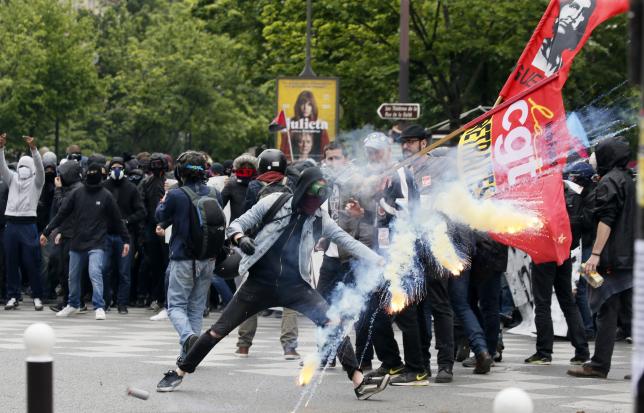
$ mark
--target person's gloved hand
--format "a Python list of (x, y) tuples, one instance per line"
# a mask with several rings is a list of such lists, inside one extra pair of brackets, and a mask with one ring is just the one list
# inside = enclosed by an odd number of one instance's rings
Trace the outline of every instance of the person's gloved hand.
[(247, 255), (253, 255), (255, 252), (256, 247), (255, 243), (253, 239), (247, 236), (244, 236), (238, 240), (238, 245), (242, 252)]

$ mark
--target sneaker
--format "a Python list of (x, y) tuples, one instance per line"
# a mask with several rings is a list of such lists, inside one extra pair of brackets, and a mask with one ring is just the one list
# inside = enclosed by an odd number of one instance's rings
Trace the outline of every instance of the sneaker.
[(537, 365), (551, 365), (552, 359), (548, 357), (540, 356), (540, 355), (536, 353), (524, 360), (524, 363), (528, 364)]
[(164, 308), (157, 314), (148, 318), (152, 321), (160, 321), (167, 320), (168, 318), (167, 310)]
[(400, 366), (395, 368), (387, 369), (381, 366), (381, 367), (366, 374), (365, 377), (372, 379), (380, 379), (387, 375), (391, 377), (395, 377), (403, 372), (405, 368), (404, 366)]
[(156, 312), (158, 312), (161, 308), (158, 303), (157, 301), (152, 301), (148, 309), (149, 310)]
[(59, 304), (50, 306), (49, 305), (49, 309), (57, 313), (57, 312), (61, 311), (64, 307), (62, 303)]
[(99, 308), (95, 310), (95, 319), (98, 320), (104, 320), (106, 319), (106, 315), (104, 309), (100, 308)]
[(281, 319), (282, 317), (282, 311), (276, 310), (274, 312), (273, 310), (272, 317), (275, 318)]
[(157, 392), (172, 392), (177, 387), (181, 384), (183, 378), (177, 374), (175, 370), (170, 370), (164, 374), (164, 378), (158, 383), (157, 388)]
[(462, 363), (463, 367), (470, 368), (475, 367), (476, 365), (476, 359), (473, 355), (472, 357), (465, 358)]
[(249, 354), (249, 348), (247, 347), (238, 347), (234, 354), (236, 356), (240, 358), (248, 358)]
[(451, 383), (453, 380), (453, 373), (451, 368), (445, 367), (440, 367), (435, 379), (435, 383)]
[(86, 313), (88, 310), (86, 305), (82, 305), (79, 309), (78, 312), (81, 313)]
[(128, 314), (128, 310), (126, 306), (118, 306), (118, 313), (122, 315), (124, 315)]
[(78, 309), (69, 305), (68, 305), (60, 311), (56, 313), (57, 318), (58, 317), (67, 317), (74, 314), (78, 313), (79, 311)]
[(585, 378), (603, 378), (603, 379), (607, 378), (607, 373), (598, 370), (587, 364), (583, 365), (583, 366), (570, 369), (567, 372), (567, 374), (574, 377)]
[(6, 304), (5, 306), (5, 310), (12, 310), (17, 309), (18, 305), (19, 307), (19, 302), (15, 298), (11, 298)]
[(263, 317), (270, 317), (272, 315), (273, 311), (271, 310), (265, 310), (259, 314)]
[(327, 362), (323, 361), (320, 363), (319, 370), (323, 370), (326, 368), (335, 368), (336, 366), (336, 361), (335, 356), (333, 359)]
[(631, 336), (627, 336), (625, 339), (625, 342), (629, 344), (632, 344), (633, 342), (633, 340)]
[(389, 383), (390, 379), (389, 375), (385, 374), (380, 380), (376, 381), (372, 378), (365, 377), (360, 385), (354, 389), (355, 394), (359, 400), (365, 400), (369, 399), (373, 395), (382, 391), (386, 388)]
[(284, 351), (284, 359), (287, 360), (299, 360), (301, 357), (299, 353), (295, 350)]
[(389, 384), (393, 386), (429, 386), (428, 376), (429, 376), (427, 372), (418, 373), (410, 371), (407, 371), (391, 379)]
[(493, 360), (489, 353), (484, 351), (476, 355), (476, 364), (474, 370), (474, 374), (485, 374), (489, 372), (491, 367), (493, 364)]
[(570, 359), (570, 364), (573, 365), (582, 365), (588, 361), (588, 357), (582, 357), (576, 356)]
[(494, 356), (493, 358), (494, 362), (501, 362), (503, 360), (502, 353), (503, 352), (497, 351)]
[(34, 298), (34, 305), (35, 311), (42, 311), (43, 309), (43, 304), (40, 298)]

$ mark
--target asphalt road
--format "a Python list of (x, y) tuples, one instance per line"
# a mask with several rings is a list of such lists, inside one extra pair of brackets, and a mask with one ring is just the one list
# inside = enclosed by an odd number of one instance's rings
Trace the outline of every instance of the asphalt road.
[[(194, 375), (187, 377), (176, 392), (163, 394), (154, 390), (164, 371), (172, 367), (178, 351), (177, 337), (170, 323), (149, 321), (150, 312), (143, 309), (132, 309), (130, 315), (124, 316), (109, 312), (105, 321), (95, 321), (92, 313), (58, 320), (51, 311), (35, 312), (32, 307), (24, 306), (16, 311), (0, 311), (0, 364), (3, 368), (0, 402), (0, 412), (25, 412), (25, 352), (22, 337), (25, 328), (33, 322), (48, 322), (56, 331), (57, 343), (54, 349), (55, 367), (55, 412), (292, 412), (300, 399), (308, 400), (310, 396), (295, 384), (300, 362), (284, 360), (279, 342), (279, 319), (260, 318), (260, 326), (248, 360), (234, 357), (236, 333), (221, 342)], [(297, 412), (314, 412), (492, 412), (493, 397), (504, 388), (514, 386), (526, 390), (533, 399), (537, 413), (572, 412), (632, 412), (630, 384), (622, 378), (629, 372), (631, 345), (618, 342), (608, 380), (576, 379), (564, 375), (574, 351), (568, 342), (556, 342), (553, 366), (529, 366), (522, 363), (523, 359), (534, 352), (534, 338), (506, 335), (504, 359), (487, 376), (474, 376), (469, 369), (456, 365), (454, 382), (450, 384), (431, 384), (427, 387), (389, 388), (368, 401), (357, 401), (342, 368), (328, 369), (306, 406), (302, 405)], [(315, 329), (308, 320), (300, 317), (300, 354), (307, 355), (314, 350)], [(147, 401), (125, 395), (128, 385), (151, 392)], [(210, 325), (219, 314), (214, 312), (203, 324)]]

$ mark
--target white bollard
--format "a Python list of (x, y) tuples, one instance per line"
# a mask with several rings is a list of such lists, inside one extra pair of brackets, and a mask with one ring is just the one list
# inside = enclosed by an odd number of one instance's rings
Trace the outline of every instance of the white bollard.
[(494, 399), (493, 408), (493, 413), (533, 413), (534, 407), (532, 400), (528, 394), (523, 390), (518, 388), (510, 387), (499, 392)]
[(26, 361), (27, 367), (27, 413), (53, 413), (53, 360), (51, 352), (55, 343), (55, 335), (53, 330), (48, 324), (42, 323), (36, 323), (31, 325), (25, 330), (24, 337), (25, 346), (28, 353)]

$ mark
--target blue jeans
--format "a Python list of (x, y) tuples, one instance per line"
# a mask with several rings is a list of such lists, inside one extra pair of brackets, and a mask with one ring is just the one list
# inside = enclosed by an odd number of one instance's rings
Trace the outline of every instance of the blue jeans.
[(112, 282), (113, 268), (112, 264), (115, 262), (118, 270), (118, 283), (117, 306), (126, 306), (128, 302), (131, 278), (131, 253), (124, 257), (122, 255), (123, 247), (124, 243), (121, 237), (116, 235), (107, 235), (106, 239), (104, 252), (103, 271), (104, 297), (109, 306), (112, 300), (113, 294), (112, 287), (117, 282)]
[[(456, 277), (450, 277), (449, 284), (449, 294), (455, 315), (461, 322), (469, 341), (471, 347), (475, 354), (485, 352), (489, 352), (484, 332), (475, 314), (470, 305), (469, 299), (470, 273), (468, 269)], [(498, 306), (495, 311), (498, 316)]]
[(183, 350), (183, 343), (192, 335), (199, 335), (202, 329), (203, 313), (206, 303), (208, 290), (210, 286), (211, 278), (214, 268), (214, 261), (204, 260), (200, 261), (184, 260), (170, 260), (169, 269), (169, 280), (167, 296), (168, 316), (180, 338), (181, 352), (181, 357), (185, 357)]
[(102, 270), (104, 253), (102, 249), (96, 249), (88, 251), (69, 251), (69, 297), (68, 301), (69, 305), (75, 308), (80, 308), (81, 277), (86, 266), (89, 265), (89, 275), (93, 290), (92, 295), (92, 301), (94, 309), (105, 308), (105, 303), (103, 297), (103, 283)]
[(43, 292), (41, 274), (41, 250), (39, 242), (39, 236), (36, 224), (7, 222), (4, 232), (4, 248), (7, 283), (7, 299), (15, 298), (17, 301), (21, 296), (21, 276), (28, 277), (31, 286), (33, 298), (43, 298)]
[(215, 274), (213, 274), (211, 279), (211, 283), (215, 288), (221, 297), (222, 303), (224, 307), (229, 303), (233, 296), (233, 294), (225, 280), (221, 277)]

